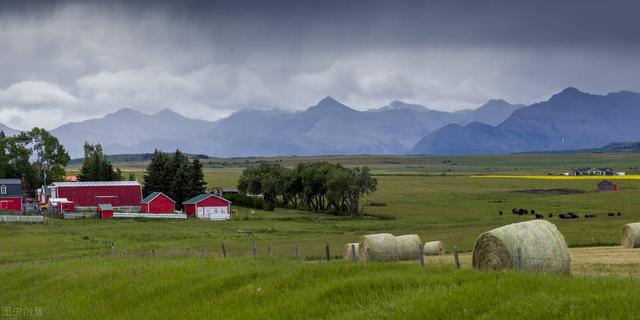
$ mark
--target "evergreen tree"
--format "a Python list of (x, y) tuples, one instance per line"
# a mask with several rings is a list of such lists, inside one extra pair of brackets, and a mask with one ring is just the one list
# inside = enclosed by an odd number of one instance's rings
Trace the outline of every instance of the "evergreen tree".
[(11, 170), (9, 161), (10, 157), (8, 153), (8, 140), (3, 131), (0, 131), (0, 179), (7, 178), (10, 171)]
[(198, 158), (194, 158), (191, 163), (188, 178), (189, 185), (189, 189), (188, 198), (197, 196), (206, 192), (206, 183), (202, 164)]
[(174, 174), (170, 189), (170, 193), (173, 200), (176, 201), (177, 208), (182, 208), (182, 203), (190, 197), (190, 184), (189, 180), (190, 170), (190, 166), (188, 161), (186, 157), (182, 158), (180, 156), (176, 157), (174, 155), (174, 165), (176, 165)]
[(170, 174), (169, 166), (171, 159), (164, 153), (156, 149), (150, 163), (147, 168), (144, 178), (144, 184), (143, 193), (147, 196), (154, 192), (163, 192), (169, 196), (172, 178), (168, 175)]
[(122, 174), (119, 168), (114, 171), (113, 166), (106, 155), (104, 155), (102, 148), (100, 144), (93, 145), (86, 142), (85, 141), (84, 150), (85, 155), (82, 167), (78, 176), (79, 181), (117, 181), (122, 180)]

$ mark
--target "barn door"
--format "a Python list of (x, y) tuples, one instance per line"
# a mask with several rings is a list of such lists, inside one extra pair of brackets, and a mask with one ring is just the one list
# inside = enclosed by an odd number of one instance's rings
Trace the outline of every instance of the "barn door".
[(202, 207), (197, 207), (197, 210), (196, 217), (200, 218), (204, 218), (204, 208)]
[(8, 201), (0, 201), (0, 209), (8, 209)]

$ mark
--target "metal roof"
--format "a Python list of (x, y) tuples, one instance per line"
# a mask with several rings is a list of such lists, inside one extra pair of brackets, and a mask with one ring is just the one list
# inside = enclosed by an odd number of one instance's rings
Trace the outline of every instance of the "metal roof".
[(229, 203), (231, 203), (232, 202), (228, 200), (213, 194), (202, 194), (187, 200), (182, 203), (183, 204), (197, 204), (197, 203), (210, 197), (215, 197), (225, 201)]
[(113, 208), (111, 204), (100, 204), (98, 205), (101, 211), (113, 210)]
[(22, 181), (19, 179), (0, 179), (0, 184), (22, 184)]
[(56, 182), (52, 183), (51, 187), (86, 187), (107, 186), (140, 186), (140, 183), (137, 181), (83, 181), (81, 182)]
[(147, 204), (153, 200), (160, 195), (163, 195), (173, 202), (175, 203), (175, 201), (169, 197), (165, 195), (161, 192), (154, 192), (149, 195), (142, 200), (142, 203)]

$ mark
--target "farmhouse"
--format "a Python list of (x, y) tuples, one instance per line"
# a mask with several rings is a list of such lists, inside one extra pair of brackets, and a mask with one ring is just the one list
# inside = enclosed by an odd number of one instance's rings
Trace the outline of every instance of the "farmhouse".
[(616, 171), (611, 168), (592, 168), (588, 167), (586, 168), (582, 168), (572, 169), (572, 171), (571, 175), (578, 176), (611, 176), (616, 175)]
[(602, 180), (602, 181), (598, 183), (597, 187), (599, 192), (615, 192), (619, 191), (619, 186), (616, 184), (608, 180)]
[(139, 207), (142, 200), (142, 192), (141, 185), (136, 181), (103, 181), (99, 182), (56, 182), (51, 185), (51, 198), (65, 198), (75, 203), (76, 207), (81, 208), (97, 208), (99, 204), (109, 204), (115, 207)]
[(183, 203), (186, 214), (190, 216), (196, 216), (197, 218), (209, 220), (226, 220), (230, 219), (230, 206), (231, 202), (223, 198), (213, 194), (202, 194), (183, 202)]
[(17, 179), (0, 179), (0, 210), (7, 211), (22, 211), (22, 184), (21, 180)]
[(142, 200), (141, 205), (142, 213), (175, 213), (175, 201), (170, 198), (161, 192), (154, 192)]
[(113, 208), (111, 204), (99, 204), (96, 210), (101, 220), (102, 219), (109, 219), (113, 218)]

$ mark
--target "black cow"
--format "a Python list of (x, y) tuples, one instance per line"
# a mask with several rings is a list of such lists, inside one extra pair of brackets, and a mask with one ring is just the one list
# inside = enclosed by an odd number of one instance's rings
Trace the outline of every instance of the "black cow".
[(543, 219), (544, 218), (543, 215), (539, 214), (535, 214), (535, 218), (538, 219)]

